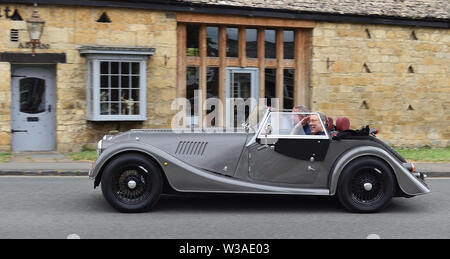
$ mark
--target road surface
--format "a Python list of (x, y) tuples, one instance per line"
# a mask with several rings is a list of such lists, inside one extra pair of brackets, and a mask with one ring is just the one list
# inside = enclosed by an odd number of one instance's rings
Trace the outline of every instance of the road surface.
[(191, 195), (187, 197), (173, 196), (163, 196), (152, 212), (137, 214), (121, 214), (112, 209), (104, 200), (100, 189), (93, 190), (93, 182), (86, 177), (46, 177), (6, 176), (0, 178), (0, 238), (52, 238), (61, 239), (77, 237), (82, 239), (99, 238), (149, 238), (214, 239), (218, 238), (233, 239), (248, 238), (252, 239), (307, 238), (359, 238), (364, 239), (368, 237), (391, 238), (450, 238), (450, 179), (428, 179), (432, 194), (410, 198), (395, 198), (383, 212), (375, 214), (354, 214), (344, 211), (336, 199), (325, 197), (268, 196), (260, 195), (251, 196), (235, 195)]

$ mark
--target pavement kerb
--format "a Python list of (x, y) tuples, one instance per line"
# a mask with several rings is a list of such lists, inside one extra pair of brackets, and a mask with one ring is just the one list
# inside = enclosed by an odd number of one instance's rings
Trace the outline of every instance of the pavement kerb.
[(88, 176), (89, 172), (89, 171), (82, 170), (68, 171), (56, 171), (36, 170), (32, 171), (18, 170), (0, 170), (0, 176)]

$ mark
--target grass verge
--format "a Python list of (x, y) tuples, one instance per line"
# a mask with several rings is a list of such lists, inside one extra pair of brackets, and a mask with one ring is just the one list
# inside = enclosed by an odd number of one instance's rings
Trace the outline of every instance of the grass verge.
[(0, 162), (5, 162), (9, 161), (10, 156), (11, 158), (11, 153), (0, 153)]
[(442, 148), (436, 148), (424, 147), (422, 148), (411, 149), (405, 148), (395, 148), (396, 151), (407, 160), (427, 162), (450, 162), (450, 147)]
[(79, 161), (95, 161), (97, 158), (97, 153), (95, 149), (88, 148), (87, 146), (83, 146), (81, 152), (73, 152), (68, 154), (68, 155), (72, 160)]

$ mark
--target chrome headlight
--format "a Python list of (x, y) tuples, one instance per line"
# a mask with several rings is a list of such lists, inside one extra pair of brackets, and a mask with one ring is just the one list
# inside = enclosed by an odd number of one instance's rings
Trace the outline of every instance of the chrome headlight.
[(100, 154), (101, 154), (103, 150), (102, 151), (103, 145), (103, 140), (99, 140), (101, 141), (98, 141), (97, 146), (97, 155), (100, 156)]

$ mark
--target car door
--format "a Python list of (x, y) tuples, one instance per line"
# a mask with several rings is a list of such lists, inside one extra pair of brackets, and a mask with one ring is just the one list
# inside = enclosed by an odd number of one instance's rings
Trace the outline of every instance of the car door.
[(289, 118), (293, 113), (276, 112), (272, 112), (267, 118), (263, 125), (254, 142), (248, 145), (249, 161), (249, 177), (256, 181), (285, 184), (307, 185), (311, 188), (321, 172), (321, 166), (326, 156), (330, 142), (329, 136), (325, 132), (325, 135), (289, 135)]

